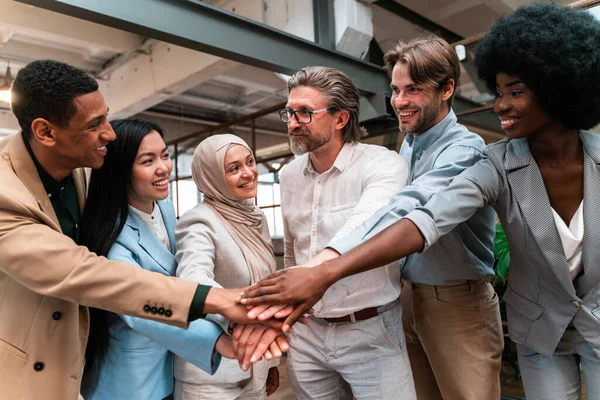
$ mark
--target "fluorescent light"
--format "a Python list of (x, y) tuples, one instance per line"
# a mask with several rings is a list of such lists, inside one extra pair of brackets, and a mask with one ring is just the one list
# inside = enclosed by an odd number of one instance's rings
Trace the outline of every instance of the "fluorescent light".
[(3, 102), (11, 103), (11, 91), (9, 90), (0, 90), (0, 101)]
[(272, 167), (277, 170), (278, 169), (282, 166), (281, 165), (280, 163), (272, 163)]

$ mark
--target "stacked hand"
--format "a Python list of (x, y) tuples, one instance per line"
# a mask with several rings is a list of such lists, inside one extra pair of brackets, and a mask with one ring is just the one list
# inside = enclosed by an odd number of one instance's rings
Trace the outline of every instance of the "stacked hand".
[(233, 349), (242, 370), (246, 371), (252, 363), (259, 361), (263, 357), (268, 360), (281, 357), (283, 353), (289, 350), (288, 344), (290, 340), (287, 336), (276, 330), (259, 324), (250, 324), (248, 325), (238, 325), (234, 328), (233, 337)]
[(216, 297), (219, 307), (216, 312), (225, 316), (238, 325), (234, 328), (232, 348), (234, 358), (238, 359), (243, 370), (247, 370), (252, 363), (259, 361), (263, 357), (269, 360), (274, 357), (279, 358), (283, 352), (288, 350), (289, 338), (281, 332), (289, 333), (293, 324), (298, 321), (304, 323), (308, 322), (303, 314), (312, 312), (311, 308), (323, 295), (333, 281), (319, 266), (315, 268), (303, 267), (288, 268), (275, 273), (248, 288), (229, 290), (225, 289), (211, 290), (208, 294)]
[[(283, 324), (283, 332), (289, 332), (293, 324), (301, 319), (304, 314), (308, 313), (316, 302), (320, 300), (325, 292), (331, 284), (331, 280), (326, 278), (320, 267), (313, 268), (303, 267), (295, 267), (281, 270), (273, 274), (251, 286), (243, 292), (239, 299), (242, 304), (262, 306), (259, 308), (253, 309), (248, 313), (248, 317), (259, 319), (262, 323), (272, 317), (279, 318), (286, 318)], [(277, 305), (286, 304), (291, 306), (277, 306)], [(272, 307), (263, 307), (266, 305), (272, 305)]]

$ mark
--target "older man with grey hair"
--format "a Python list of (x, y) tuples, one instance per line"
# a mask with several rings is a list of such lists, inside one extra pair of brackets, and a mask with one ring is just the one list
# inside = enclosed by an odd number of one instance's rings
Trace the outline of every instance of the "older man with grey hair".
[[(287, 123), (291, 149), (298, 157), (283, 170), (280, 177), (285, 243), (285, 266), (289, 267), (306, 263), (324, 249), (333, 238), (345, 236), (391, 199), (406, 183), (408, 176), (407, 163), (397, 153), (380, 146), (358, 143), (364, 132), (359, 125), (359, 93), (351, 79), (338, 69), (320, 67), (307, 67), (296, 73), (288, 82), (289, 97), (286, 108), (280, 111), (280, 118)], [(397, 261), (386, 267), (341, 280), (326, 291), (306, 326), (295, 326), (288, 361), (290, 382), (297, 399), (349, 399), (353, 398), (414, 399), (415, 393), (410, 366), (405, 348), (400, 305), (400, 272)]]

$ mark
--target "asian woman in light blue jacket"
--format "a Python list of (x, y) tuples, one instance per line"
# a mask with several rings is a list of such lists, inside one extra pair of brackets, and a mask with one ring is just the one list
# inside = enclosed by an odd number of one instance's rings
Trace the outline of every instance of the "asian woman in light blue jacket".
[[(176, 220), (172, 204), (167, 197), (172, 164), (160, 127), (149, 122), (138, 120), (118, 120), (111, 123), (116, 133), (117, 140), (108, 144), (104, 165), (92, 173), (87, 204), (82, 222), (82, 243), (98, 254), (165, 275), (175, 275), (176, 268), (174, 231)], [(203, 319), (192, 322), (187, 330), (152, 321), (92, 309), (92, 318), (89, 343), (86, 353), (86, 365), (82, 387), (82, 394), (86, 400), (136, 400), (159, 400), (173, 398), (173, 354), (177, 355), (211, 374), (217, 370), (221, 357), (217, 350), (232, 357), (230, 340), (218, 325)], [(153, 313), (169, 313), (169, 304), (156, 304), (147, 311)]]

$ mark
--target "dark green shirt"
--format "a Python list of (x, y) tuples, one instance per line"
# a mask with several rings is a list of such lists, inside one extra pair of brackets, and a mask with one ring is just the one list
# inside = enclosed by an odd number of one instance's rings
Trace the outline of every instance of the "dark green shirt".
[(56, 214), (62, 231), (66, 235), (73, 239), (77, 244), (79, 237), (79, 231), (80, 219), (79, 204), (73, 178), (71, 174), (61, 181), (54, 179), (41, 165), (35, 156), (27, 139), (23, 135), (23, 139), (30, 155), (36, 167), (38, 173)]

